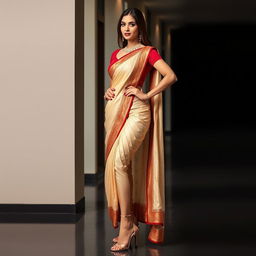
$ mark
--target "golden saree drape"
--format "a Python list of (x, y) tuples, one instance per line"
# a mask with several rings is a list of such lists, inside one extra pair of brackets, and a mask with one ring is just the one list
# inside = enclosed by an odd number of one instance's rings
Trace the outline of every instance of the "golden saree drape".
[[(141, 48), (123, 56), (110, 67), (109, 72), (111, 80), (110, 88), (115, 88), (115, 97), (107, 102), (105, 109), (105, 121), (104, 125), (106, 130), (105, 143), (105, 189), (108, 205), (108, 212), (114, 228), (117, 228), (120, 220), (120, 211), (117, 192), (116, 181), (116, 169), (123, 168), (131, 172), (133, 181), (132, 192), (132, 209), (139, 222), (141, 222), (152, 225), (148, 239), (155, 243), (163, 241), (164, 229), (155, 229), (156, 225), (164, 225), (165, 213), (165, 196), (164, 157), (163, 127), (162, 106), (162, 92), (152, 97), (147, 101), (143, 101), (135, 96), (128, 97), (124, 95), (124, 90), (127, 85), (139, 87), (139, 82), (144, 69), (145, 69), (152, 46), (146, 46)], [(150, 73), (150, 90), (157, 86), (161, 78), (160, 74), (154, 67)]]

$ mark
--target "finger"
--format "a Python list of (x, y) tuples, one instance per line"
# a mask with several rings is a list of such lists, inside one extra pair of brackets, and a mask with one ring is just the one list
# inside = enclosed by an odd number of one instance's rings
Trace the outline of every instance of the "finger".
[(108, 94), (105, 94), (105, 99), (109, 100), (109, 98), (110, 98)]
[(126, 94), (130, 94), (134, 92), (132, 91), (134, 90), (130, 89), (128, 90), (127, 90), (125, 94), (128, 95)]
[(116, 89), (114, 88), (109, 88), (114, 91)]
[(108, 91), (107, 94), (108, 95), (112, 97), (114, 94), (112, 91)]
[(115, 89), (114, 90), (110, 89), (109, 91), (108, 89), (108, 93), (109, 93), (113, 94)]
[(107, 95), (108, 99), (112, 99), (112, 96), (111, 95)]

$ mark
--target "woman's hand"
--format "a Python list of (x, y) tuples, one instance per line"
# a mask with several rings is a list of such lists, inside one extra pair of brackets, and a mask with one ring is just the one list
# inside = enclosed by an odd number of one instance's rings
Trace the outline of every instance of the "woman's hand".
[(125, 96), (129, 96), (133, 95), (137, 97), (141, 100), (145, 100), (149, 99), (148, 95), (144, 93), (139, 89), (133, 86), (127, 86), (125, 91), (124, 94)]
[(104, 99), (108, 100), (112, 100), (113, 97), (114, 99), (115, 93), (114, 95), (115, 88), (108, 88), (105, 93), (104, 95)]

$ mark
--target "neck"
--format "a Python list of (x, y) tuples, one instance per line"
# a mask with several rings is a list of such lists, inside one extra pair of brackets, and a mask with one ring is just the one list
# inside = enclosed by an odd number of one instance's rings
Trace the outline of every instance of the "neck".
[(134, 41), (128, 40), (127, 44), (127, 48), (131, 48), (139, 44), (139, 41), (137, 40), (132, 40)]

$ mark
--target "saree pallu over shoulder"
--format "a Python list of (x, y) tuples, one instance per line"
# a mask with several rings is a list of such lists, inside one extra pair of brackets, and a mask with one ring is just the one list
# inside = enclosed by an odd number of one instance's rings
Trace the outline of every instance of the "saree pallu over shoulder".
[[(165, 219), (165, 195), (164, 156), (163, 125), (162, 100), (162, 92), (149, 99), (151, 120), (149, 127), (143, 140), (131, 157), (131, 170), (133, 179), (132, 196), (132, 203), (133, 211), (139, 221), (148, 224), (153, 225), (149, 234), (148, 239), (153, 242), (163, 242), (164, 233), (163, 229), (155, 229), (156, 225), (164, 225)], [(140, 86), (138, 83), (145, 68), (148, 60), (150, 50), (155, 47), (149, 46), (145, 46), (122, 57), (110, 67), (109, 72), (111, 83), (110, 87), (115, 89), (115, 97), (107, 102), (105, 109), (105, 120), (104, 124), (106, 132), (105, 141), (105, 188), (108, 205), (108, 212), (114, 228), (117, 228), (120, 220), (120, 210), (117, 192), (115, 172), (115, 157), (117, 153), (120, 134), (124, 128), (133, 104), (135, 96), (126, 97), (123, 92), (127, 85), (131, 85), (136, 87)], [(157, 70), (153, 68), (150, 73), (150, 90), (159, 84), (161, 76)], [(136, 99), (136, 104), (144, 104), (138, 99)], [(143, 119), (143, 111), (140, 115)]]

